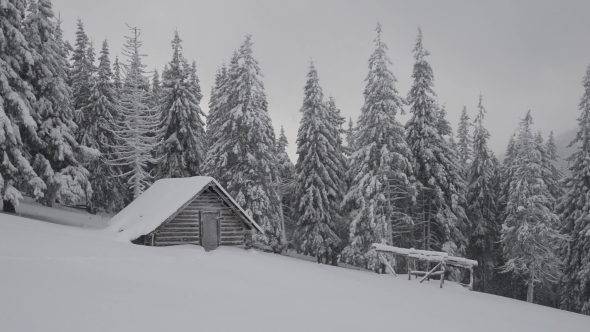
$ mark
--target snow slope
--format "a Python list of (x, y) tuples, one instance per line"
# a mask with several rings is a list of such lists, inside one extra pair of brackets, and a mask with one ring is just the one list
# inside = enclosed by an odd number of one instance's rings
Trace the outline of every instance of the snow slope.
[[(103, 229), (107, 227), (109, 220), (109, 216), (94, 215), (90, 214), (85, 211), (56, 204), (52, 207), (45, 206), (37, 202), (33, 198), (25, 197), (16, 208), (16, 212), (19, 216), (32, 219), (40, 220), (52, 223), (91, 229)], [(0, 209), (2, 205), (2, 201), (0, 199)]]
[(453, 283), (445, 283), (445, 288), (439, 289), (436, 280), (421, 285), (415, 280), (327, 266), (273, 254), (223, 247), (208, 253), (197, 246), (185, 246), (162, 248), (138, 246), (116, 240), (117, 236), (109, 231), (82, 229), (0, 214), (0, 331), (110, 331), (362, 331), (550, 331), (589, 331), (590, 317), (469, 291)]

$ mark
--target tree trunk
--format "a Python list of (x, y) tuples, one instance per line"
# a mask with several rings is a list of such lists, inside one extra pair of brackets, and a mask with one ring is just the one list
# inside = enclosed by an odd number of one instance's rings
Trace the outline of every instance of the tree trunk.
[(3, 200), (3, 211), (5, 212), (12, 213), (16, 213), (15, 207), (13, 203), (11, 201), (7, 200)]
[(431, 200), (429, 195), (428, 201), (429, 199), (428, 206), (428, 212), (427, 231), (426, 246), (425, 250), (431, 250)]
[(331, 261), (331, 265), (336, 266), (338, 266), (338, 255), (334, 253), (333, 255), (332, 253)]
[(527, 289), (527, 302), (532, 303), (533, 303), (534, 295), (534, 279), (532, 276), (531, 279), (529, 282)]

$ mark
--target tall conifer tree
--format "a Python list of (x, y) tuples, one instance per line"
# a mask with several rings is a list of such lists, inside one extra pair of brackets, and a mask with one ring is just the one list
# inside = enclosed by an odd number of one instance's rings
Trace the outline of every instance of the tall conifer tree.
[(369, 72), (365, 80), (364, 103), (357, 125), (357, 133), (355, 137), (355, 150), (349, 160), (348, 178), (353, 179), (350, 188), (344, 198), (343, 205), (350, 214), (351, 223), (349, 229), (350, 237), (349, 244), (344, 250), (343, 254), (346, 259), (375, 268), (375, 261), (366, 255), (367, 251), (372, 243), (392, 244), (391, 222), (393, 218), (400, 220), (399, 215), (403, 213), (403, 206), (399, 203), (412, 193), (409, 177), (412, 172), (411, 159), (411, 152), (404, 139), (405, 133), (404, 128), (395, 117), (400, 113), (404, 113), (402, 107), (404, 103), (395, 86), (396, 78), (388, 68), (391, 62), (386, 53), (387, 47), (381, 38), (381, 24), (376, 27), (375, 50), (368, 60)]
[(126, 198), (126, 190), (120, 179), (121, 167), (109, 165), (109, 160), (117, 159), (115, 146), (120, 144), (114, 132), (117, 114), (117, 110), (120, 106), (113, 78), (109, 56), (108, 40), (104, 39), (100, 54), (96, 80), (91, 90), (90, 104), (82, 111), (87, 118), (88, 127), (84, 129), (81, 144), (97, 149), (101, 154), (100, 159), (90, 162), (87, 166), (91, 173), (90, 179), (94, 192), (91, 199), (87, 203), (88, 209), (92, 212), (97, 210), (109, 212), (117, 212), (123, 208)]
[(479, 289), (484, 292), (487, 290), (486, 283), (490, 278), (495, 267), (493, 257), (494, 244), (499, 240), (499, 228), (496, 222), (497, 204), (495, 185), (495, 165), (493, 156), (487, 144), (490, 136), (483, 124), (486, 111), (482, 104), (482, 97), (480, 94), (478, 107), (479, 111), (475, 119), (475, 127), (473, 141), (473, 159), (468, 168), (468, 180), (467, 213), (472, 224), (469, 248), (469, 254), (478, 260), (478, 276), (477, 284)]
[(218, 117), (219, 129), (211, 133), (212, 145), (208, 152), (204, 169), (207, 174), (217, 177), (220, 182), (244, 209), (248, 213), (264, 228), (265, 236), (256, 239), (278, 252), (284, 246), (278, 187), (279, 177), (275, 151), (275, 136), (268, 110), (264, 86), (261, 80), (262, 74), (253, 56), (251, 36), (249, 34), (232, 58), (223, 90), (221, 111)]
[(29, 75), (29, 79), (35, 91), (36, 100), (33, 104), (37, 115), (38, 130), (37, 134), (40, 141), (32, 140), (26, 140), (28, 153), (33, 161), (33, 167), (47, 185), (42, 203), (51, 206), (57, 198), (61, 203), (72, 204), (76, 203), (92, 193), (88, 180), (89, 173), (78, 161), (87, 158), (91, 158), (97, 151), (80, 147), (74, 136), (77, 128), (74, 122), (74, 112), (72, 106), (72, 92), (67, 84), (68, 74), (68, 62), (61, 43), (58, 39), (58, 34), (51, 2), (47, 0), (38, 0), (29, 2), (29, 13), (24, 22), (25, 37), (29, 43), (34, 62)]
[(471, 126), (470, 119), (467, 113), (466, 107), (464, 107), (462, 111), (458, 128), (457, 133), (457, 144), (459, 160), (461, 164), (466, 166), (472, 159), (473, 150), (472, 149), (472, 137), (470, 131)]
[(578, 132), (568, 147), (576, 147), (576, 151), (567, 158), (569, 165), (569, 172), (563, 181), (565, 192), (560, 201), (557, 210), (563, 223), (563, 230), (571, 238), (562, 246), (562, 256), (564, 260), (564, 268), (562, 281), (561, 308), (572, 311), (579, 312), (586, 315), (590, 315), (590, 242), (587, 237), (590, 232), (590, 163), (587, 162), (590, 158), (590, 65), (582, 82), (584, 92), (579, 105), (581, 114), (578, 120)]
[(296, 167), (296, 184), (295, 207), (298, 218), (295, 237), (303, 252), (317, 257), (318, 262), (323, 262), (321, 258), (331, 256), (340, 240), (335, 231), (337, 223), (340, 219), (339, 207), (344, 189), (344, 161), (334, 108), (330, 109), (323, 99), (324, 98), (315, 67), (311, 61), (304, 93), (304, 101), (301, 109), (302, 117), (298, 133), (297, 145), (298, 161)]
[(523, 278), (527, 288), (527, 302), (533, 302), (535, 284), (541, 282), (556, 282), (559, 277), (559, 261), (555, 251), (557, 242), (561, 237), (555, 228), (558, 218), (551, 209), (553, 199), (546, 184), (543, 180), (544, 172), (542, 153), (531, 129), (532, 119), (529, 111), (519, 126), (517, 139), (514, 146), (512, 168), (512, 179), (509, 185), (509, 191), (501, 237), (503, 255), (506, 260), (502, 271), (512, 272)]
[(195, 176), (200, 174), (201, 165), (205, 157), (207, 146), (206, 141), (205, 124), (202, 118), (206, 116), (201, 109), (199, 103), (201, 96), (195, 69), (190, 66), (182, 53), (181, 38), (176, 30), (172, 43), (173, 55), (163, 76), (163, 93), (160, 106), (162, 119), (160, 131), (162, 136), (162, 144), (160, 148), (161, 158), (158, 169), (159, 176), (166, 178)]
[(151, 106), (153, 98), (148, 90), (149, 82), (146, 76), (145, 66), (140, 59), (145, 56), (139, 52), (142, 45), (140, 38), (140, 29), (135, 27), (128, 27), (133, 35), (125, 37), (126, 41), (123, 52), (127, 59), (125, 65), (125, 75), (120, 96), (119, 119), (115, 122), (114, 131), (118, 145), (113, 146), (115, 158), (109, 159), (109, 164), (113, 167), (119, 167), (123, 170), (119, 176), (125, 179), (132, 198), (137, 198), (151, 183), (153, 176), (149, 171), (150, 165), (157, 162), (152, 155), (152, 151), (157, 145), (157, 138), (151, 134), (156, 131), (158, 126), (158, 120), (155, 116)]
[(26, 0), (10, 0), (4, 1), (0, 9), (0, 80), (2, 84), (0, 91), (0, 192), (3, 202), (3, 211), (8, 212), (15, 212), (15, 208), (22, 196), (18, 188), (20, 182), (28, 186), (35, 197), (42, 197), (45, 184), (37, 175), (29, 163), (23, 150), (23, 141), (21, 134), (39, 142), (37, 135), (38, 126), (36, 120), (37, 116), (32, 105), (35, 101), (33, 86), (23, 78), (22, 73), (26, 72), (35, 64), (31, 52), (22, 32), (22, 22), (26, 9)]
[(77, 22), (76, 41), (72, 57), (71, 84), (73, 92), (73, 107), (78, 112), (87, 105), (90, 98), (90, 91), (93, 84), (92, 80), (92, 76), (94, 69), (93, 59), (88, 57), (93, 55), (93, 53), (90, 49), (90, 42), (88, 37), (85, 32), (83, 23), (79, 18)]
[(414, 82), (406, 100), (410, 105), (411, 119), (406, 123), (407, 140), (414, 157), (414, 171), (420, 184), (419, 206), (414, 209), (418, 218), (423, 220), (422, 245), (425, 250), (441, 249), (450, 253), (460, 253), (464, 250), (467, 243), (464, 232), (469, 224), (464, 210), (466, 185), (461, 175), (461, 167), (455, 159), (449, 145), (438, 131), (437, 105), (435, 99), (433, 70), (425, 58), (430, 54), (423, 46), (420, 28), (414, 49), (415, 62), (413, 72)]

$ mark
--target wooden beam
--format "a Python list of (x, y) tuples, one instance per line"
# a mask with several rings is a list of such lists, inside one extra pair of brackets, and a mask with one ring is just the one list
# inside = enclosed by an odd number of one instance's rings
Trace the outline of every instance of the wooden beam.
[(379, 253), (379, 256), (380, 258), (383, 262), (389, 269), (393, 274), (393, 275), (397, 277), (397, 275), (395, 271), (392, 266), (391, 266), (387, 260), (383, 255), (384, 254)]
[(442, 262), (439, 263), (432, 269), (427, 273), (425, 275), (420, 281), (420, 283), (421, 283), (428, 278), (429, 278), (429, 277), (435, 270), (441, 266)]

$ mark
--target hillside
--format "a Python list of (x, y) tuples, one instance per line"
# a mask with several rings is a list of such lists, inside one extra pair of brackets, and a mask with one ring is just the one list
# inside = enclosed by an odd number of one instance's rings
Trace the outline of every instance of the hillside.
[(3, 331), (198, 331), (358, 331), (365, 330), (386, 331), (395, 330), (428, 331), (588, 331), (589, 317), (513, 300), (469, 291), (449, 281), (441, 290), (436, 281), (420, 284), (415, 280), (327, 266), (277, 255), (225, 247), (207, 253), (199, 246), (185, 246), (162, 248), (138, 246), (114, 240), (115, 235), (103, 230), (92, 230), (48, 223), (0, 213), (0, 269), (2, 276), (0, 287), (0, 324)]

